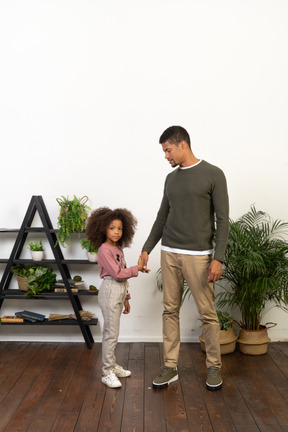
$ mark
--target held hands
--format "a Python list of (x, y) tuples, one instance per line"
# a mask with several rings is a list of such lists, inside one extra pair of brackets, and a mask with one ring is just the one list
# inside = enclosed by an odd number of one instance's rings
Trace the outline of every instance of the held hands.
[(221, 262), (213, 259), (208, 269), (208, 282), (215, 282), (219, 280), (221, 278), (222, 274), (222, 264)]
[[(148, 256), (147, 252), (142, 252), (142, 253), (139, 258), (138, 263), (138, 271), (140, 271), (144, 273), (149, 273), (150, 271), (150, 269), (147, 269), (147, 266)], [(145, 255), (143, 259), (143, 254), (147, 254), (147, 258), (145, 260)]]

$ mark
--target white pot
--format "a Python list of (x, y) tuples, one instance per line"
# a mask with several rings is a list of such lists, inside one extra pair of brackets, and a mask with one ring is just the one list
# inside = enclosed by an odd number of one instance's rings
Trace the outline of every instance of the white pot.
[(92, 262), (97, 262), (97, 253), (93, 252), (87, 252), (88, 258), (89, 261)]
[(41, 261), (43, 259), (44, 251), (31, 251), (32, 260), (35, 261)]

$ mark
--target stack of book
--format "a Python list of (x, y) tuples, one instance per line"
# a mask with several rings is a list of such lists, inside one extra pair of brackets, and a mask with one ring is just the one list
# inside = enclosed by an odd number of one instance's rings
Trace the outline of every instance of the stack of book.
[[(84, 288), (84, 281), (75, 281), (72, 279), (68, 279), (70, 286), (72, 292), (77, 292), (82, 289)], [(58, 280), (54, 286), (54, 292), (67, 292), (67, 290), (65, 287), (64, 281), (62, 280)]]
[(45, 319), (45, 315), (25, 310), (24, 311), (18, 312), (15, 313), (16, 317), (24, 319), (25, 321), (32, 322), (41, 321), (42, 323)]

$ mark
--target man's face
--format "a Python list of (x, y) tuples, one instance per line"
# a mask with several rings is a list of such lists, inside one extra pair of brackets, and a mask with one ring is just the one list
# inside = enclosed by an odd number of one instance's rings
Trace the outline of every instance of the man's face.
[(165, 154), (165, 158), (170, 164), (173, 168), (181, 164), (183, 156), (183, 149), (180, 142), (179, 145), (173, 144), (172, 144), (168, 141), (167, 141), (163, 143), (162, 144), (162, 148)]

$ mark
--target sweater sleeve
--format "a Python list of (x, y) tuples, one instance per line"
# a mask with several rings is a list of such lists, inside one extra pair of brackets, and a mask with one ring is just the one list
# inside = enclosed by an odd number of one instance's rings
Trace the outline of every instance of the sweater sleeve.
[(217, 228), (216, 233), (216, 243), (215, 248), (214, 259), (218, 260), (223, 262), (225, 258), (225, 252), (228, 238), (229, 228), (229, 201), (226, 180), (224, 173), (219, 169), (220, 173), (217, 177), (212, 194), (212, 199), (216, 217), (216, 224)]
[(105, 248), (100, 248), (98, 254), (98, 262), (101, 269), (100, 276), (102, 277), (110, 275), (114, 279), (118, 281), (124, 281), (132, 277), (138, 277), (138, 265), (133, 266), (129, 268), (122, 268), (121, 263), (115, 260), (115, 258), (110, 250)]
[(165, 192), (165, 186), (164, 188), (164, 192), (161, 204), (155, 221), (153, 225), (150, 233), (145, 243), (142, 248), (142, 251), (145, 251), (149, 253), (151, 252), (162, 237), (164, 227), (165, 227), (166, 222), (170, 207), (168, 198)]

